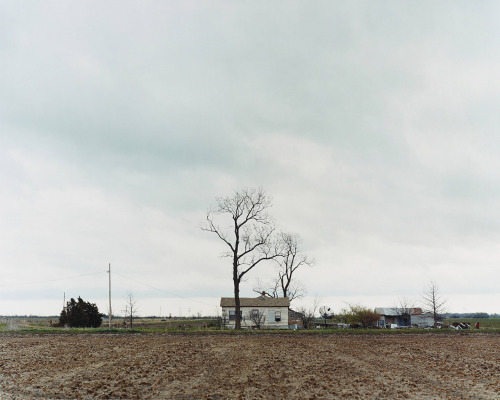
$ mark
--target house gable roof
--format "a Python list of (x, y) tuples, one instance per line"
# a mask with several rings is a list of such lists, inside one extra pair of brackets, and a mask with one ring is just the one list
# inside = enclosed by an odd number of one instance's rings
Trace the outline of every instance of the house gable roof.
[(388, 316), (397, 316), (399, 315), (396, 310), (395, 308), (380, 307), (376, 307), (375, 310), (375, 312), (381, 315)]
[[(379, 307), (375, 307), (375, 312), (381, 315), (388, 316), (399, 316), (400, 314), (397, 309), (398, 308)], [(411, 315), (418, 315), (423, 314), (422, 308), (416, 307), (411, 309)]]
[[(290, 307), (290, 301), (288, 297), (280, 298), (276, 298), (264, 297), (260, 296), (256, 298), (240, 298), (240, 306), (243, 307)], [(220, 302), (220, 307), (235, 307), (235, 299), (231, 298), (223, 297)]]

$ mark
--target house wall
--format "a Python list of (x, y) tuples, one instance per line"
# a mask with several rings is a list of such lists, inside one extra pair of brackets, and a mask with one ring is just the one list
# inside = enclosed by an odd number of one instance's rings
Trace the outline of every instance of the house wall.
[(296, 311), (289, 309), (288, 314), (288, 318), (289, 328), (292, 329), (303, 329), (303, 325), (302, 314)]
[(397, 324), (398, 322), (397, 318), (395, 316), (391, 316), (381, 315), (379, 321), (379, 327), (385, 328), (387, 324), (388, 325), (393, 324)]
[[(275, 328), (280, 329), (288, 329), (288, 307), (241, 307), (242, 315), (242, 319), (241, 324), (242, 328), (250, 328), (255, 325), (250, 318), (252, 310), (259, 310), (260, 313), (264, 313), (265, 319), (261, 327), (261, 328), (266, 329), (271, 329)], [(234, 328), (235, 324), (234, 320), (230, 321), (229, 318), (230, 311), (235, 311), (235, 307), (223, 307), (222, 310), (222, 315), (227, 315), (226, 327)], [(276, 312), (281, 312), (281, 321), (278, 322), (274, 320), (270, 321), (269, 318), (276, 314)]]
[(426, 314), (421, 314), (419, 315), (412, 315), (411, 318), (411, 324), (418, 325), (418, 327), (423, 327), (423, 328), (434, 325), (434, 319), (432, 315)]
[[(411, 315), (410, 325), (416, 325), (423, 328), (430, 326), (434, 324), (433, 316), (429, 314), (419, 314), (415, 315)], [(390, 324), (397, 324), (402, 326), (403, 321), (400, 317), (390, 316), (385, 316), (381, 315), (379, 322), (379, 326), (383, 327)]]

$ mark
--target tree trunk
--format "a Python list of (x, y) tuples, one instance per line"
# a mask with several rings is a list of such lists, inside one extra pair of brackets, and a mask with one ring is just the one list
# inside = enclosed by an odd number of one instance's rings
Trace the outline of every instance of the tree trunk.
[(235, 329), (241, 329), (240, 305), (239, 290), (239, 286), (240, 282), (238, 278), (236, 276), (233, 281), (234, 281), (234, 288), (235, 308)]

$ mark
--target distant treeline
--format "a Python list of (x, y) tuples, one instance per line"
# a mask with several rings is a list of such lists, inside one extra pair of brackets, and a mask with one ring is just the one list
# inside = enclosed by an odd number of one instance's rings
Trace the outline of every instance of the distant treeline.
[(483, 312), (476, 312), (474, 313), (451, 313), (445, 314), (445, 318), (455, 319), (460, 318), (470, 318), (474, 319), (491, 318), (500, 318), (500, 314), (495, 313), (491, 314), (490, 314)]
[[(489, 314), (484, 312), (476, 312), (474, 313), (450, 313), (444, 314), (444, 318), (448, 319), (467, 318), (479, 319), (488, 318), (500, 318), (500, 314), (494, 313)], [(197, 316), (185, 316), (181, 317), (177, 316), (168, 316), (164, 317), (156, 316), (138, 316), (133, 318), (146, 319), (176, 319), (174, 320), (183, 319), (214, 319), (218, 316)], [(59, 315), (48, 316), (26, 315), (16, 315), (4, 316), (0, 315), (0, 318), (21, 319), (48, 319), (46, 318), (57, 320), (59, 317)], [(118, 315), (115, 315), (112, 317), (120, 319), (124, 317)], [(103, 314), (103, 318), (106, 319), (108, 318), (107, 314)]]
[[(156, 316), (134, 316), (134, 319), (173, 319), (177, 320), (182, 319), (187, 319), (191, 320), (196, 319), (216, 319), (218, 316), (203, 316), (197, 315), (199, 316), (168, 316), (164, 317)], [(14, 315), (4, 316), (0, 315), (0, 318), (9, 319), (52, 319), (57, 320), (61, 315), (44, 316), (34, 315)], [(117, 315), (113, 315), (113, 319), (119, 319), (128, 318), (123, 316)], [(106, 319), (108, 318), (108, 314), (103, 314), (103, 318)]]
[(0, 315), (0, 318), (13, 319), (48, 319), (46, 318), (58, 319), (59, 317), (59, 315), (46, 316), (34, 315)]

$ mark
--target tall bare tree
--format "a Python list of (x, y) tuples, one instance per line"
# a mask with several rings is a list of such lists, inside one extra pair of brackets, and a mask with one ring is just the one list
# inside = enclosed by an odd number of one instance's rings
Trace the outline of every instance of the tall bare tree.
[(257, 278), (256, 285), (253, 289), (254, 292), (263, 295), (273, 298), (278, 298), (279, 296), (279, 280), (277, 279), (273, 281), (270, 283), (263, 283), (260, 278)]
[(124, 311), (125, 317), (129, 319), (129, 324), (131, 330), (133, 327), (133, 318), (136, 316), (137, 312), (137, 303), (135, 298), (133, 292), (129, 290), (126, 295)]
[[(232, 259), (232, 273), (234, 289), (235, 307), (235, 329), (241, 329), (240, 300), (239, 293), (241, 280), (245, 275), (263, 261), (275, 259), (283, 254), (280, 242), (274, 239), (275, 227), (273, 221), (267, 212), (271, 205), (271, 198), (260, 188), (238, 190), (230, 197), (217, 197), (215, 207), (207, 212), (206, 223), (201, 229), (216, 234), (218, 238), (224, 242), (229, 250), (222, 255)], [(223, 217), (230, 218), (230, 226), (226, 224), (222, 226), (217, 223), (217, 217)]]
[(302, 297), (305, 291), (300, 282), (293, 278), (294, 274), (299, 267), (308, 266), (312, 266), (313, 261), (309, 259), (302, 251), (301, 246), (302, 241), (299, 235), (296, 234), (282, 233), (281, 238), (284, 244), (284, 256), (278, 260), (280, 267), (277, 280), (281, 290), (282, 297), (288, 297), (291, 301), (296, 298)]
[(422, 296), (422, 300), (425, 310), (432, 313), (434, 320), (434, 325), (441, 319), (442, 315), (445, 311), (445, 305), (447, 301), (442, 296), (439, 289), (438, 285), (432, 280), (428, 285), (424, 292)]
[(284, 233), (280, 233), (279, 238), (282, 243), (283, 251), (283, 256), (276, 259), (279, 265), (278, 275), (274, 281), (269, 285), (266, 291), (259, 280), (258, 285), (253, 290), (258, 293), (264, 292), (271, 297), (287, 297), (291, 300), (304, 296), (305, 290), (301, 283), (295, 279), (294, 275), (297, 269), (304, 266), (312, 266), (313, 262), (303, 253), (301, 248), (302, 240), (298, 234)]

